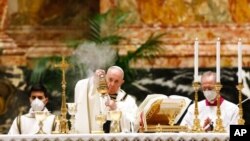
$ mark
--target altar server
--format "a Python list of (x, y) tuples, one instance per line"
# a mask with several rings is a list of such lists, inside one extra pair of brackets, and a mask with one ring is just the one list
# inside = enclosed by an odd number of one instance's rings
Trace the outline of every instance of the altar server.
[(29, 92), (29, 99), (31, 107), (28, 113), (24, 115), (21, 115), (17, 116), (13, 122), (9, 131), (8, 134), (36, 134), (39, 130), (39, 122), (35, 117), (35, 112), (38, 111), (43, 111), (47, 113), (47, 117), (46, 118), (42, 123), (43, 123), (42, 130), (44, 133), (45, 134), (49, 134), (52, 132), (54, 124), (55, 116), (55, 115), (50, 114), (47, 108), (46, 109), (46, 105), (48, 102), (48, 96), (46, 88), (42, 85), (41, 84), (37, 84), (32, 86)]
[[(216, 83), (216, 75), (214, 72), (208, 71), (203, 74), (201, 78), (201, 87), (204, 95), (206, 99), (199, 102), (198, 101), (199, 116), (198, 118), (200, 119), (201, 127), (202, 127), (204, 131), (212, 131), (216, 125), (217, 114), (217, 107), (216, 92), (214, 88), (214, 87)], [(223, 122), (223, 125), (226, 131), (229, 132), (229, 128), (231, 124), (237, 124), (239, 117), (239, 109), (237, 105), (226, 100), (222, 97), (220, 97), (220, 102), (221, 118)], [(194, 104), (192, 104), (188, 109), (187, 113), (186, 114), (181, 123), (181, 125), (186, 125), (190, 129), (192, 128), (194, 119)]]

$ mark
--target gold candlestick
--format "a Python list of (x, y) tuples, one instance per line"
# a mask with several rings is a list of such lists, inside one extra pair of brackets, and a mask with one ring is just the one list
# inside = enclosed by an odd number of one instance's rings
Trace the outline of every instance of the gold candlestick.
[(195, 101), (195, 106), (194, 113), (195, 117), (193, 122), (192, 131), (193, 132), (202, 132), (202, 129), (200, 125), (200, 121), (198, 117), (199, 116), (198, 105), (198, 92), (200, 85), (198, 82), (194, 82), (192, 86), (193, 86), (195, 93), (194, 99)]
[(225, 129), (223, 125), (223, 122), (220, 116), (221, 116), (220, 103), (220, 91), (222, 87), (223, 86), (219, 83), (216, 83), (215, 86), (215, 90), (217, 95), (216, 99), (217, 97), (217, 111), (216, 115), (217, 113), (216, 125), (214, 129), (214, 132), (225, 132)]
[(62, 80), (61, 84), (62, 88), (62, 98), (61, 111), (60, 126), (60, 132), (66, 134), (64, 133), (68, 133), (68, 125), (66, 116), (67, 112), (66, 101), (66, 84), (65, 73), (66, 69), (70, 66), (69, 65), (65, 60), (65, 58), (63, 55), (62, 60), (60, 64), (55, 64), (54, 67), (59, 68), (61, 69), (62, 73)]
[(242, 101), (242, 94), (241, 90), (243, 89), (243, 84), (242, 83), (238, 83), (238, 85), (236, 87), (238, 91), (239, 95), (239, 106), (238, 104), (239, 108), (239, 115), (238, 124), (240, 125), (244, 125), (245, 121), (243, 118), (243, 114)]

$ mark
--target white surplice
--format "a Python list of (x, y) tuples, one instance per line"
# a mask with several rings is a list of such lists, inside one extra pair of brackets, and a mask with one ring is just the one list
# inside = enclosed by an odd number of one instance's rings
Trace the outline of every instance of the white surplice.
[[(229, 129), (230, 125), (239, 123), (238, 122), (239, 116), (238, 111), (239, 113), (239, 109), (238, 106), (224, 99), (221, 104), (220, 106), (221, 114), (221, 118), (223, 122), (223, 125), (226, 131), (229, 132)], [(216, 126), (216, 122), (217, 116), (216, 111), (217, 113), (217, 106), (210, 106), (206, 105), (206, 100), (201, 100), (203, 101), (198, 102), (199, 116), (201, 128), (203, 126), (204, 122), (207, 118), (210, 118), (212, 120), (214, 127)], [(188, 126), (189, 129), (191, 129), (193, 125), (194, 116), (194, 104), (192, 104), (188, 109), (188, 110), (181, 123), (181, 125), (185, 125)]]
[[(35, 115), (31, 108), (29, 111), (30, 112), (26, 114), (21, 116), (20, 119), (19, 126), (17, 122), (18, 117), (16, 117), (12, 124), (10, 129), (8, 133), (9, 134), (36, 134), (39, 130), (39, 124), (37, 120), (35, 119)], [(52, 131), (53, 126), (55, 118), (55, 115), (51, 114), (49, 114), (47, 118), (43, 121), (43, 130), (46, 134), (50, 134)], [(48, 111), (45, 107), (44, 111)], [(20, 128), (20, 133), (19, 131)]]
[[(101, 113), (105, 113), (104, 111), (105, 109), (104, 98), (97, 92), (96, 87), (94, 81), (94, 77), (89, 77), (91, 78), (80, 80), (78, 81), (75, 87), (75, 103), (77, 103), (77, 110), (75, 123), (75, 127), (78, 133), (91, 133), (91, 131), (95, 131), (100, 129), (99, 128), (95, 120), (95, 116)], [(135, 122), (136, 112), (138, 108), (139, 107), (137, 107), (135, 98), (129, 95), (126, 95), (125, 91), (119, 90), (117, 94), (116, 103), (117, 105), (117, 109), (122, 111), (121, 126), (122, 132), (129, 132), (130, 128), (130, 122)]]

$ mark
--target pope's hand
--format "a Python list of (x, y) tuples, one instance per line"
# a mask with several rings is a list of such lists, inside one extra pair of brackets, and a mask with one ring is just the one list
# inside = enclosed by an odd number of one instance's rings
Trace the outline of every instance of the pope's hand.
[(95, 75), (99, 77), (100, 75), (105, 74), (105, 70), (101, 69), (97, 69), (95, 72)]
[(94, 83), (97, 84), (98, 84), (99, 77), (102, 75), (105, 75), (105, 70), (101, 69), (97, 69), (95, 72), (94, 79)]
[(117, 106), (116, 107), (116, 102), (113, 100), (108, 100), (108, 102), (107, 100), (105, 104), (108, 108), (109, 106), (109, 110), (115, 110)]

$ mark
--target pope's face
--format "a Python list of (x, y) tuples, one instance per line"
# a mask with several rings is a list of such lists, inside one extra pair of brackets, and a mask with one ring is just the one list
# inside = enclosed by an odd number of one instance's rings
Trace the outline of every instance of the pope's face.
[(107, 72), (106, 79), (108, 87), (108, 93), (111, 94), (116, 94), (121, 86), (124, 82), (122, 74), (119, 70), (113, 69), (111, 70), (110, 70)]

